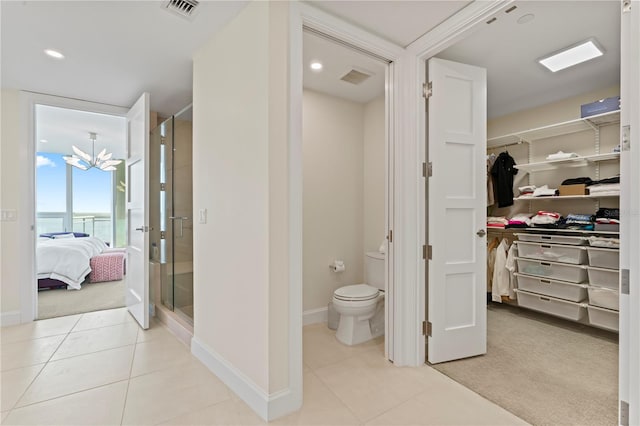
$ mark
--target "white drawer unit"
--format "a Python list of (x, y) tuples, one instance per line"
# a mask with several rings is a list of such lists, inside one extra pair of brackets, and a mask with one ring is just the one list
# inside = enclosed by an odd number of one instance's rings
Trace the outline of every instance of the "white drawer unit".
[(574, 283), (584, 283), (587, 279), (587, 266), (581, 265), (573, 265), (555, 262), (547, 262), (517, 257), (516, 259), (518, 267), (518, 271), (525, 274), (552, 279), (554, 280), (567, 281)]
[(619, 330), (619, 312), (613, 310), (592, 306), (590, 305), (587, 307), (588, 311), (589, 323), (594, 326), (608, 330), (618, 332)]
[(546, 313), (552, 315), (575, 321), (583, 320), (587, 316), (586, 305), (557, 298), (527, 292), (520, 289), (516, 289), (517, 295), (518, 305), (522, 307)]
[(542, 243), (536, 243), (519, 241), (517, 244), (519, 257), (556, 262), (582, 265), (587, 263), (587, 248), (580, 246), (563, 245)]
[(588, 285), (589, 304), (600, 307), (615, 310), (619, 310), (619, 293), (617, 289), (606, 288)]
[(585, 237), (579, 236), (549, 235), (543, 234), (519, 233), (513, 235), (516, 235), (520, 241), (531, 242), (560, 244), (569, 245), (587, 245), (589, 240)]
[(604, 268), (613, 269), (619, 269), (619, 250), (617, 249), (596, 248), (592, 247), (587, 247), (588, 254), (589, 266)]
[(589, 266), (587, 267), (588, 271), (589, 283), (591, 285), (613, 289), (619, 289), (619, 271), (612, 269), (598, 268)]
[(552, 280), (515, 273), (517, 280), (517, 288), (525, 291), (564, 299), (575, 302), (583, 302), (587, 297), (587, 284), (578, 284), (564, 281)]

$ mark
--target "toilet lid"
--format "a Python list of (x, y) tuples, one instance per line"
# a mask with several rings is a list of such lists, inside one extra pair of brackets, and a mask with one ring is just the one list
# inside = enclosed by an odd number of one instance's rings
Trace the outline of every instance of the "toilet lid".
[(342, 287), (338, 289), (334, 292), (334, 297), (340, 300), (355, 301), (362, 301), (369, 300), (373, 299), (377, 297), (379, 293), (379, 289), (373, 287), (366, 284), (359, 284), (355, 285), (351, 285)]

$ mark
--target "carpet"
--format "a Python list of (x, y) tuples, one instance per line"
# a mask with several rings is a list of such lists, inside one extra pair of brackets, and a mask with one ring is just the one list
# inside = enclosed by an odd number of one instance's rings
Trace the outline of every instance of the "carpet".
[(43, 319), (88, 312), (124, 307), (126, 303), (125, 298), (125, 288), (124, 279), (119, 281), (88, 283), (83, 283), (80, 290), (73, 290), (59, 289), (38, 291), (38, 319)]
[(515, 307), (491, 304), (488, 309), (487, 321), (488, 329), (487, 355), (433, 365), (437, 370), (534, 425), (617, 425), (618, 383), (618, 334)]

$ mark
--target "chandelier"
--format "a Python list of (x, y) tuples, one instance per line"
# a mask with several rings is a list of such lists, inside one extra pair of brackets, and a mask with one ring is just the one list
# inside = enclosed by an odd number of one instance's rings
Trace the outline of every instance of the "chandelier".
[(63, 156), (63, 158), (67, 164), (78, 168), (82, 170), (87, 170), (93, 168), (97, 168), (103, 171), (114, 171), (117, 169), (113, 166), (120, 164), (123, 160), (111, 160), (113, 153), (107, 153), (105, 148), (95, 157), (95, 143), (97, 138), (97, 134), (93, 132), (89, 132), (89, 138), (92, 142), (92, 154), (91, 156), (74, 145), (72, 147), (75, 154), (68, 156)]

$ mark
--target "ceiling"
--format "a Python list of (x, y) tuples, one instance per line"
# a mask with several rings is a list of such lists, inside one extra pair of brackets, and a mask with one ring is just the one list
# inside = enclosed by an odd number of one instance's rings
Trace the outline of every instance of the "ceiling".
[[(26, 90), (121, 106), (131, 106), (143, 91), (151, 92), (151, 107), (162, 116), (170, 116), (192, 101), (192, 55), (197, 49), (246, 5), (246, 1), (201, 1), (195, 18), (191, 21), (166, 12), (158, 0), (102, 1), (0, 1), (1, 23), (1, 87)], [(516, 10), (508, 14), (500, 11), (496, 21), (437, 56), (488, 68), (489, 115), (493, 117), (619, 83), (619, 3), (614, 1), (518, 1)], [(465, 1), (349, 1), (312, 0), (307, 2), (402, 46), (406, 46), (470, 3)], [(381, 86), (376, 81), (384, 76), (379, 64), (368, 57), (332, 44), (321, 38), (304, 35), (305, 86), (362, 102), (378, 95)], [(540, 56), (589, 37), (596, 37), (606, 50), (605, 57), (553, 74), (543, 69), (534, 61)], [(374, 72), (369, 82), (376, 88), (358, 91), (338, 79), (350, 67)], [(326, 72), (311, 75), (307, 68), (309, 59), (322, 57)], [(45, 48), (59, 49), (67, 56), (64, 60), (53, 60), (42, 53)], [(532, 12), (536, 18), (527, 24), (517, 24), (517, 18)], [(88, 130), (79, 128), (77, 134), (85, 134)]]
[[(366, 103), (384, 94), (385, 82), (386, 63), (365, 54), (312, 33), (305, 31), (303, 35), (303, 83), (305, 88), (361, 103)], [(371, 76), (359, 84), (355, 84), (341, 80), (342, 77), (353, 69)], [(310, 68), (311, 61), (320, 61), (323, 65), (323, 70), (315, 71)]]
[[(509, 13), (501, 12), (493, 23), (486, 25), (471, 36), (437, 55), (441, 58), (476, 65), (487, 69), (488, 89), (488, 117), (496, 117), (520, 110), (535, 107), (594, 90), (619, 85), (620, 67), (620, 4), (614, 1), (520, 1), (515, 3), (518, 8)], [(571, 45), (586, 40), (594, 36), (606, 52), (603, 56), (567, 69), (553, 73), (537, 63), (537, 59)], [(519, 24), (518, 19), (527, 14), (533, 14), (535, 18), (527, 23)]]

